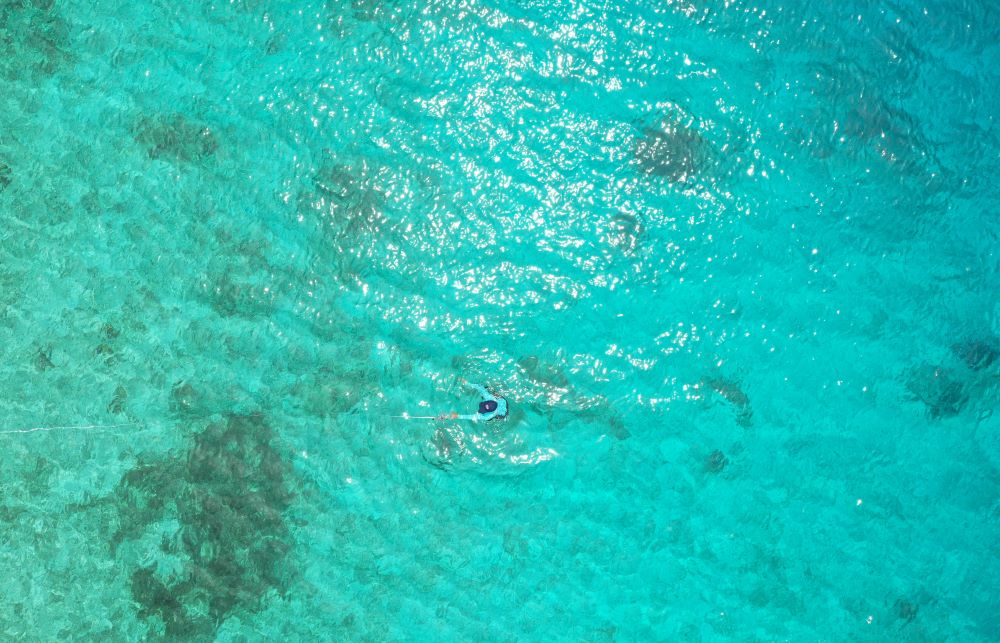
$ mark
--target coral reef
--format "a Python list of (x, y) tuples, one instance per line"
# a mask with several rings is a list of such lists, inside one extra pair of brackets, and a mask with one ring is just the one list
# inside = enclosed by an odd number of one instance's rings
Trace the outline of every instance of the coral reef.
[(663, 178), (672, 183), (683, 183), (702, 170), (711, 159), (711, 146), (696, 129), (678, 119), (674, 119), (664, 123), (660, 129), (644, 127), (633, 151), (634, 158), (640, 172), (647, 175)]
[(904, 598), (900, 598), (894, 602), (893, 609), (896, 617), (905, 623), (910, 623), (916, 618), (919, 607), (911, 601)]
[(107, 411), (111, 414), (120, 414), (124, 412), (124, 407), (128, 397), (127, 391), (123, 386), (119, 385), (116, 388), (112, 398), (107, 407)]
[(12, 171), (11, 167), (4, 162), (0, 162), (0, 194), (9, 187), (13, 180)]
[(702, 380), (702, 385), (707, 386), (729, 403), (736, 410), (738, 424), (746, 428), (752, 425), (753, 412), (749, 398), (738, 381), (723, 377), (709, 377)]
[(30, 2), (20, 1), (0, 1), (0, 77), (21, 78), (31, 74), (53, 75), (62, 64), (72, 59), (71, 29), (69, 24), (53, 10), (54, 0), (34, 0)]
[(1000, 355), (1000, 348), (995, 340), (989, 339), (976, 339), (957, 343), (952, 346), (953, 353), (970, 369), (974, 371), (980, 371), (990, 367)]
[(37, 371), (42, 372), (55, 368), (55, 364), (52, 360), (52, 348), (48, 346), (47, 347), (39, 348), (33, 359), (33, 365)]
[[(120, 517), (112, 548), (120, 557), (125, 546), (141, 550), (130, 560), (172, 559), (183, 561), (180, 566), (142, 564), (131, 573), (131, 589), (141, 617), (149, 623), (151, 636), (211, 638), (220, 623), (239, 610), (255, 610), (269, 591), (284, 592), (290, 581), (287, 560), (292, 538), (282, 516), (293, 499), (288, 483), (289, 468), (272, 445), (273, 433), (261, 415), (229, 415), (226, 421), (213, 424), (194, 436), (185, 458), (168, 457), (161, 461), (141, 463), (123, 476), (113, 493)], [(149, 551), (150, 534), (160, 536), (159, 551)], [(175, 532), (163, 525), (179, 524)]]
[(638, 248), (645, 230), (641, 221), (635, 216), (624, 213), (617, 213), (610, 220), (605, 238), (609, 244), (627, 255), (634, 253)]
[(962, 410), (968, 400), (968, 394), (961, 380), (957, 378), (954, 372), (943, 367), (930, 365), (923, 365), (909, 370), (905, 379), (905, 387), (911, 395), (912, 399), (922, 401), (926, 407), (929, 417), (936, 419), (955, 416)]
[(344, 163), (328, 152), (328, 158), (316, 171), (312, 178), (312, 189), (303, 191), (298, 197), (298, 210), (301, 216), (319, 225), (324, 254), (332, 253), (336, 258), (335, 266), (338, 281), (350, 289), (359, 289), (371, 271), (371, 249), (382, 239), (389, 228), (389, 221), (385, 215), (386, 199), (384, 190), (378, 186), (379, 176), (386, 170), (363, 159)]
[(567, 388), (569, 385), (569, 381), (562, 367), (546, 362), (540, 360), (534, 354), (518, 359), (517, 365), (522, 368), (525, 374), (537, 384), (547, 385), (559, 388)]
[(715, 450), (708, 455), (705, 459), (704, 464), (705, 471), (715, 474), (721, 473), (725, 468), (729, 461), (721, 450)]
[(194, 162), (214, 154), (218, 147), (218, 143), (212, 131), (205, 125), (192, 122), (179, 113), (142, 118), (134, 129), (134, 137), (137, 143), (144, 148), (151, 159), (162, 159), (177, 162)]
[(331, 162), (320, 167), (313, 178), (313, 183), (321, 203), (321, 208), (327, 216), (327, 224), (338, 240), (351, 241), (376, 235), (385, 221), (382, 213), (385, 203), (384, 193), (375, 186), (377, 169), (364, 160), (353, 165)]

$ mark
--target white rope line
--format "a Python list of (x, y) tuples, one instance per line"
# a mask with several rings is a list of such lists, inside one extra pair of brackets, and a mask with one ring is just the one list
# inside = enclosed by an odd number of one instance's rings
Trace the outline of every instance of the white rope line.
[[(127, 423), (104, 424), (76, 425), (66, 425), (50, 426), (30, 427), (0, 430), (0, 435), (7, 434), (27, 434), (37, 432), (44, 432), (66, 430), (80, 430), (80, 431), (113, 429), (124, 427), (136, 427), (146, 425), (142, 422), (125, 422)], [(402, 415), (392, 415), (386, 417), (397, 418), (407, 420), (416, 420), (429, 419), (433, 420), (440, 419), (439, 416), (416, 416), (405, 413)]]
[(68, 430), (96, 430), (116, 428), (128, 426), (139, 426), (143, 423), (137, 422), (131, 422), (127, 423), (107, 424), (77, 425), (52, 426), (44, 427), (35, 427), (14, 429), (0, 430), (0, 434), (21, 434), (45, 431)]

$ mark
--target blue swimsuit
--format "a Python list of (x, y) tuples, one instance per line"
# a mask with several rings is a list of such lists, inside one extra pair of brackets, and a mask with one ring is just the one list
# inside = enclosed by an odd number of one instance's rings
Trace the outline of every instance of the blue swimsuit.
[(508, 410), (506, 400), (502, 397), (496, 396), (489, 392), (484, 386), (477, 384), (467, 383), (468, 387), (479, 392), (484, 401), (492, 401), (496, 403), (496, 408), (491, 412), (460, 415), (455, 419), (464, 419), (476, 422), (487, 421), (495, 419), (502, 419), (506, 417)]

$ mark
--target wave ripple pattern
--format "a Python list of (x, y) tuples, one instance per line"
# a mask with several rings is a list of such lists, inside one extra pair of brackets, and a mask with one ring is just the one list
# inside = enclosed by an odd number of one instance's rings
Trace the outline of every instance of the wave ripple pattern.
[[(0, 477), (0, 638), (5, 640), (682, 641), (744, 640), (983, 641), (1000, 639), (1000, 413), (1000, 274), (999, 10), (986, 0), (843, 2), (631, 0), (237, 0), (185, 3), (112, 0), (14, 0), (0, 3), (0, 440), (5, 452)], [(421, 419), (477, 407), (467, 382), (482, 382), (510, 404), (505, 422)]]

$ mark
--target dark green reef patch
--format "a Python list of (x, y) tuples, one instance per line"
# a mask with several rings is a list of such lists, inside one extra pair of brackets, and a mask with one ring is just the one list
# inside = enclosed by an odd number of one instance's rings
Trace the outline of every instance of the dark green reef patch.
[(137, 143), (144, 148), (151, 159), (162, 159), (177, 162), (195, 162), (213, 155), (218, 148), (218, 142), (215, 135), (210, 128), (203, 124), (194, 122), (179, 114), (169, 114), (143, 118), (137, 124), (134, 130), (134, 137)]
[(284, 594), (290, 581), (292, 537), (283, 517), (292, 500), (289, 466), (273, 445), (274, 434), (262, 415), (231, 415), (223, 422), (214, 423), (193, 437), (186, 453), (179, 457), (170, 454), (162, 460), (141, 462), (123, 476), (114, 491), (114, 500), (120, 514), (119, 527), (111, 542), (116, 558), (136, 565), (130, 573), (131, 592), (140, 616), (149, 626), (149, 634), (154, 637), (210, 639), (220, 624), (235, 613), (257, 611), (268, 593)]
[(323, 218), (327, 233), (338, 243), (360, 243), (359, 239), (374, 240), (387, 223), (383, 214), (386, 204), (385, 192), (379, 186), (382, 169), (366, 161), (360, 161), (349, 164), (336, 162), (333, 158), (329, 159), (317, 170), (312, 179), (314, 190), (305, 195), (307, 211), (318, 211)]
[(966, 367), (974, 371), (981, 371), (990, 367), (1000, 356), (1000, 346), (994, 338), (987, 338), (963, 341), (952, 345), (952, 351)]
[(954, 370), (936, 365), (923, 364), (908, 370), (906, 374), (905, 385), (911, 400), (917, 400), (924, 403), (929, 419), (937, 419), (954, 417), (962, 411), (969, 399), (969, 395), (963, 381)]
[(0, 192), (4, 191), (9, 187), (13, 180), (13, 173), (11, 167), (0, 160)]
[(728, 459), (723, 452), (719, 450), (714, 450), (704, 459), (704, 468), (707, 473), (718, 474), (722, 472), (728, 463)]
[(387, 197), (383, 182), (389, 180), (390, 170), (385, 167), (363, 159), (346, 162), (338, 161), (331, 152), (327, 152), (325, 160), (313, 173), (310, 185), (305, 186), (297, 198), (297, 217), (317, 223), (317, 239), (323, 246), (317, 253), (336, 255), (336, 278), (348, 288), (357, 289), (372, 272), (372, 249), (385, 241), (392, 232), (393, 226), (386, 215)]
[(701, 382), (700, 386), (710, 389), (733, 407), (736, 412), (737, 423), (742, 427), (749, 428), (753, 425), (753, 410), (749, 399), (740, 382), (734, 379), (720, 376), (705, 377)]
[(44, 77), (54, 74), (59, 68), (73, 59), (72, 26), (58, 14), (54, 7), (54, 0), (0, 0), (0, 77), (12, 80), (23, 80), (37, 75)]
[(700, 173), (710, 164), (713, 155), (712, 147), (693, 123), (674, 118), (666, 121), (656, 128), (646, 127), (642, 129), (633, 149), (634, 160), (640, 173), (648, 176), (662, 178), (671, 183), (683, 183)]

